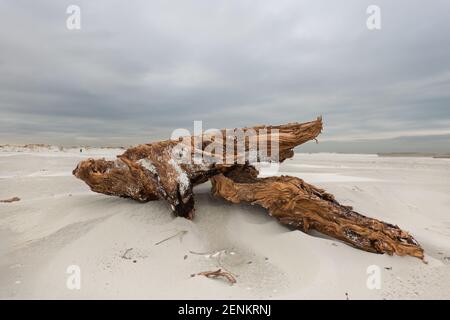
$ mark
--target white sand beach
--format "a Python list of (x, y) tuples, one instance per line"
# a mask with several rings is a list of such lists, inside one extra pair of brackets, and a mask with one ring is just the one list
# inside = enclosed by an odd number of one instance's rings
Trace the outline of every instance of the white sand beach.
[[(309, 235), (282, 226), (259, 207), (230, 204), (209, 194), (209, 183), (196, 187), (196, 218), (192, 221), (174, 217), (164, 201), (141, 203), (91, 192), (85, 183), (72, 176), (71, 172), (79, 161), (88, 157), (112, 157), (124, 151), (120, 149), (74, 149), (5, 147), (0, 150), (0, 200), (18, 196), (20, 201), (0, 204), (0, 299), (42, 298), (81, 299), (99, 298), (104, 299), (260, 299), (450, 299), (450, 159), (440, 159), (413, 157), (380, 157), (376, 155), (317, 154), (299, 154), (282, 164), (279, 173), (297, 176), (334, 194), (342, 204), (350, 205), (362, 214), (396, 224), (413, 235), (425, 249), (427, 264), (415, 258), (381, 255), (364, 252), (318, 234)], [(234, 286), (223, 280), (190, 275), (200, 272), (220, 269), (226, 269), (237, 277)], [(80, 266), (81, 289), (67, 288), (68, 266)], [(368, 266), (376, 266), (380, 271), (380, 288), (368, 288)]]

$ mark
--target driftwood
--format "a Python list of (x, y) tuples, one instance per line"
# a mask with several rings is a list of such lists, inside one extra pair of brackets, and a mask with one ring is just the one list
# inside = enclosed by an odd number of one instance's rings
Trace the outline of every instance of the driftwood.
[(423, 259), (423, 250), (413, 237), (398, 227), (381, 221), (364, 216), (354, 211), (350, 207), (339, 204), (332, 195), (295, 177), (286, 176), (263, 178), (257, 178), (255, 172), (248, 170), (240, 170), (227, 175), (217, 175), (212, 178), (212, 191), (215, 196), (221, 197), (233, 203), (247, 202), (252, 204), (256, 204), (268, 209), (269, 213), (283, 224), (293, 227), (307, 233), (311, 230), (316, 230), (326, 235), (343, 241), (355, 247), (369, 252), (395, 254), (402, 256), (409, 255)]
[(22, 200), (18, 197), (12, 197), (12, 198), (1, 200), (0, 199), (0, 203), (9, 203), (18, 201)]
[[(318, 136), (322, 129), (322, 121), (320, 117), (315, 121), (304, 123), (295, 123), (279, 126), (261, 126), (241, 129), (243, 134), (252, 130), (254, 135), (245, 140), (244, 154), (233, 152), (230, 159), (224, 147), (222, 154), (214, 154), (215, 158), (205, 150), (215, 141), (216, 136), (204, 134), (197, 140), (201, 141), (201, 145), (195, 146), (195, 138), (188, 141), (170, 140), (141, 145), (128, 149), (114, 161), (98, 160), (89, 159), (81, 162), (73, 172), (74, 175), (87, 183), (93, 191), (105, 194), (131, 198), (143, 202), (160, 199), (165, 199), (177, 215), (192, 219), (194, 215), (194, 199), (192, 189), (194, 185), (205, 182), (211, 177), (220, 173), (225, 173), (246, 162), (250, 148), (250, 140), (259, 139), (264, 139), (267, 144), (268, 157), (280, 162), (293, 156), (293, 148)], [(187, 149), (190, 154), (190, 159), (195, 160), (197, 156), (201, 155), (196, 162), (192, 161), (181, 163), (175, 158), (179, 153), (183, 154)], [(279, 147), (276, 154), (272, 154), (271, 143), (276, 137)], [(234, 151), (238, 148), (237, 141), (231, 140)], [(224, 136), (228, 136), (226, 129), (219, 132)], [(277, 130), (277, 134), (272, 136), (267, 133)], [(217, 158), (221, 159), (222, 164), (218, 163)]]
[[(332, 195), (297, 178), (284, 176), (280, 177), (257, 178), (258, 172), (253, 165), (254, 162), (281, 162), (293, 156), (293, 148), (318, 136), (322, 129), (322, 118), (306, 123), (294, 123), (278, 126), (260, 126), (231, 131), (223, 130), (218, 132), (223, 139), (217, 139), (218, 135), (204, 133), (200, 136), (176, 139), (141, 145), (128, 149), (114, 161), (88, 159), (79, 163), (73, 174), (88, 184), (93, 191), (105, 194), (130, 198), (142, 202), (163, 199), (167, 201), (175, 214), (190, 219), (194, 217), (194, 203), (193, 186), (211, 180), (214, 194), (234, 203), (247, 202), (260, 205), (282, 223), (306, 232), (313, 229), (363, 250), (371, 252), (413, 256), (423, 259), (423, 250), (413, 237), (396, 226), (374, 219), (369, 218), (355, 212), (350, 207), (339, 204)], [(241, 143), (236, 139), (236, 132), (247, 136)], [(257, 141), (257, 153), (253, 154), (255, 141)], [(274, 147), (273, 141), (277, 141), (277, 148)], [(190, 161), (179, 161), (188, 158)]]

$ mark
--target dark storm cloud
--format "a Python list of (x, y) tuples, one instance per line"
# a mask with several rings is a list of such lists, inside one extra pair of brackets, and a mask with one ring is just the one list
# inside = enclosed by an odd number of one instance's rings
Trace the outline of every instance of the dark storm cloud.
[[(321, 140), (333, 150), (349, 141), (371, 141), (373, 153), (402, 136), (407, 148), (417, 148), (419, 137), (436, 137), (436, 146), (442, 146), (443, 137), (450, 133), (450, 50), (448, 13), (450, 6), (447, 1), (343, 1), (188, 1), (74, 1), (35, 1), (7, 0), (0, 3), (0, 143), (42, 142), (68, 144), (128, 144), (168, 137), (174, 128), (183, 127), (192, 130), (192, 120), (203, 120), (206, 128), (309, 120), (323, 114), (326, 128)], [(370, 32), (366, 27), (366, 9), (371, 3), (381, 7), (382, 30)], [(81, 7), (81, 30), (70, 31), (66, 27), (66, 9), (71, 3)]]

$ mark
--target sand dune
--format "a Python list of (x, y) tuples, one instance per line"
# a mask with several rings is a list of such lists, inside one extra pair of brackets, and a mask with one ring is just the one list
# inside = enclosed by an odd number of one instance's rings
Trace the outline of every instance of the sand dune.
[[(425, 249), (428, 265), (415, 258), (370, 254), (317, 234), (309, 235), (283, 227), (266, 214), (264, 210), (247, 205), (233, 205), (210, 196), (208, 183), (196, 188), (197, 214), (194, 221), (173, 217), (164, 201), (141, 204), (128, 200), (92, 193), (83, 182), (71, 176), (71, 171), (81, 159), (91, 156), (113, 158), (121, 149), (85, 149), (81, 154), (78, 148), (63, 150), (56, 148), (14, 149), (10, 147), (0, 151), (0, 200), (18, 196), (22, 201), (0, 204), (0, 298), (56, 298), (71, 299), (94, 298), (227, 298), (250, 299), (254, 298), (295, 299), (326, 298), (339, 299), (450, 298), (450, 159), (379, 157), (375, 155), (298, 154), (280, 166), (280, 173), (298, 176), (335, 194), (340, 203), (351, 205), (361, 213), (397, 224), (412, 233)], [(237, 283), (231, 286), (225, 281), (190, 276), (195, 273), (223, 268), (236, 275)], [(67, 268), (73, 265), (79, 266), (81, 273), (81, 288), (72, 290), (67, 287)], [(368, 289), (368, 266), (380, 267), (381, 289)]]

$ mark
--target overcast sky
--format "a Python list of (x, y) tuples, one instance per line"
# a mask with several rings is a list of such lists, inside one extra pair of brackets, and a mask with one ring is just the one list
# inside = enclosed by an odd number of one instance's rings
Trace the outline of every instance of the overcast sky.
[[(70, 145), (126, 145), (168, 138), (175, 127), (193, 130), (193, 120), (202, 120), (204, 129), (313, 120), (323, 114), (325, 128), (318, 146), (310, 144), (305, 150), (359, 152), (412, 151), (450, 152), (450, 1), (398, 1), (351, 1), (197, 0), (125, 1), (99, 0), (41, 1), (1, 0), (0, 8), (0, 143), (44, 143)], [(81, 30), (70, 30), (66, 28), (67, 8), (72, 3), (81, 7)], [(366, 8), (373, 3), (381, 8), (381, 30), (368, 31)]]

